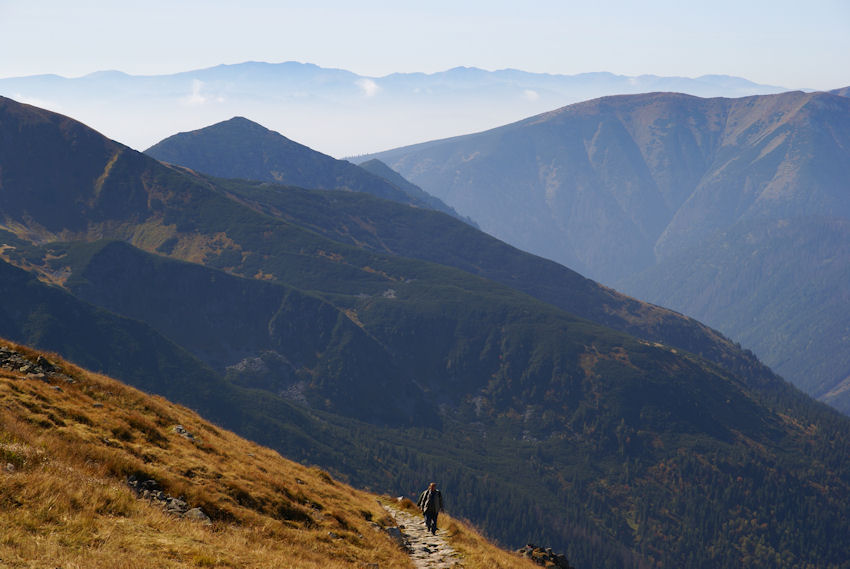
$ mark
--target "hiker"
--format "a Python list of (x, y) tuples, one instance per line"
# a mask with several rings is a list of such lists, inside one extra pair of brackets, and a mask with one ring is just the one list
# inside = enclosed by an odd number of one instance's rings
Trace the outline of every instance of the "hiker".
[(417, 505), (423, 513), (427, 529), (435, 536), (437, 529), (437, 518), (439, 513), (443, 507), (442, 497), (441, 493), (436, 487), (436, 483), (431, 482), (426, 490), (421, 493), (418, 500)]

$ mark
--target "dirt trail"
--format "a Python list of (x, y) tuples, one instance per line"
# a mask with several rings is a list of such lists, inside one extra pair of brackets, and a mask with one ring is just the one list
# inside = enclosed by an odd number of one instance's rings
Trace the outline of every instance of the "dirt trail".
[(418, 569), (459, 569), (463, 567), (459, 555), (447, 542), (445, 538), (445, 530), (438, 528), (436, 536), (427, 531), (422, 514), (414, 514), (400, 509), (391, 504), (383, 504), (388, 512), (395, 520), (402, 533), (406, 539), (414, 565)]

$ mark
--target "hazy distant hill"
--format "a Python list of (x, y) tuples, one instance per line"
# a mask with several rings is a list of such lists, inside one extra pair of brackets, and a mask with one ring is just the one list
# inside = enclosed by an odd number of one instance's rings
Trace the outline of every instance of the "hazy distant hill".
[[(828, 252), (830, 225), (823, 225), (822, 218), (850, 219), (850, 99), (827, 93), (793, 93), (737, 99), (703, 99), (677, 94), (653, 94), (604, 98), (567, 107), (490, 131), (393, 150), (375, 156), (479, 223), (483, 229), (519, 247), (553, 259), (607, 283), (704, 320), (752, 348), (792, 381), (821, 396), (848, 376), (843, 357), (850, 349), (846, 334), (821, 338), (815, 331), (844, 330), (850, 323), (850, 313), (841, 307), (825, 315), (820, 310), (833, 294), (825, 283), (814, 293), (780, 304), (777, 292), (796, 289), (778, 274), (741, 268), (742, 247), (711, 248), (724, 241), (719, 234), (734, 227), (737, 235), (748, 235), (748, 228), (770, 222), (787, 222), (807, 231), (779, 244), (766, 235), (762, 247), (777, 247), (776, 263), (791, 265), (822, 257), (831, 264), (812, 268), (800, 281), (845, 262)], [(700, 257), (713, 258), (712, 280), (698, 282), (691, 263)], [(784, 355), (789, 337), (797, 345), (833, 346), (834, 350), (799, 350), (794, 365)], [(666, 272), (653, 269), (639, 287), (631, 277), (660, 263)], [(665, 276), (670, 274), (688, 275), (689, 287)], [(828, 282), (844, 294), (847, 285), (828, 276)], [(768, 333), (768, 321), (779, 326)]]
[[(266, 183), (219, 180), (171, 167), (101, 137), (70, 119), (0, 98), (0, 211), (4, 226), (3, 258), (83, 300), (151, 329), (200, 361), (197, 374), (170, 375), (185, 404), (220, 393), (221, 416), (210, 416), (297, 459), (327, 467), (361, 486), (410, 495), (434, 478), (448, 491), (452, 511), (473, 520), (505, 543), (542, 542), (564, 550), (577, 567), (618, 567), (711, 565), (716, 567), (839, 566), (850, 556), (847, 541), (833, 538), (850, 532), (848, 509), (850, 420), (797, 392), (744, 352), (715, 336), (718, 357), (714, 362), (666, 343), (638, 338), (582, 318), (505, 283), (543, 267), (561, 279), (535, 286), (553, 296), (597, 305), (594, 310), (646, 330), (678, 322), (685, 334), (701, 327), (655, 308), (610, 294), (568, 270), (511, 250), (445, 214), (390, 202), (357, 192), (307, 191)], [(75, 315), (38, 309), (40, 296), (23, 294), (3, 311), (29, 314), (22, 329), (38, 344), (55, 317), (67, 324)], [(388, 251), (391, 247), (415, 250), (425, 256), (434, 237), (469, 236), (444, 253), (471, 270)], [(500, 274), (493, 259), (508, 258), (498, 283), (483, 274)], [(168, 354), (152, 349), (147, 357), (169, 359)], [(237, 488), (232, 495), (240, 505), (248, 499)]]
[(242, 117), (234, 118), (196, 131), (172, 135), (144, 152), (162, 161), (183, 166), (218, 177), (228, 177), (271, 182), (314, 189), (336, 189), (365, 192), (386, 199), (420, 207), (428, 207), (457, 216), (455, 212), (442, 202), (401, 178), (391, 181), (344, 160), (338, 160), (302, 145)]
[(157, 76), (132, 76), (116, 71), (102, 71), (75, 79), (51, 75), (0, 79), (0, 94), (77, 117), (105, 134), (140, 150), (178, 131), (190, 131), (237, 116), (246, 116), (322, 152), (341, 157), (489, 128), (571, 103), (605, 95), (654, 91), (677, 91), (702, 96), (740, 96), (781, 92), (783, 88), (756, 84), (741, 78), (714, 75), (695, 78), (646, 76), (631, 77), (606, 73), (555, 75), (509, 70), (490, 71), (460, 67), (436, 73), (399, 73), (381, 77), (362, 76), (348, 71), (295, 62), (275, 63), (248, 62)]

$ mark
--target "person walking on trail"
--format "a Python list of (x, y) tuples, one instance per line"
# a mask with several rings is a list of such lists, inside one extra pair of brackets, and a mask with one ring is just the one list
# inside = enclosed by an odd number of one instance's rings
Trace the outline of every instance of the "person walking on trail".
[(426, 490), (421, 493), (418, 500), (417, 505), (424, 515), (425, 523), (428, 530), (435, 536), (437, 529), (437, 518), (439, 513), (443, 508), (442, 496), (440, 491), (436, 487), (436, 483), (431, 482)]

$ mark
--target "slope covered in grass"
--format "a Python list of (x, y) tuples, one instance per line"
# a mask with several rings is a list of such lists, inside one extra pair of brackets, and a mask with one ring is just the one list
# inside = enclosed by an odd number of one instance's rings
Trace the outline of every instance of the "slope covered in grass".
[[(331, 478), (325, 471), (286, 460), (276, 452), (250, 442), (209, 423), (190, 410), (69, 364), (56, 356), (0, 341), (0, 552), (4, 567), (164, 567), (249, 567), (358, 568), (375, 564), (380, 567), (412, 567), (406, 553), (382, 530), (392, 522), (374, 495), (354, 489)], [(169, 512), (155, 499), (139, 499), (126, 480), (155, 480), (164, 493), (208, 514), (210, 521), (194, 521)], [(523, 560), (492, 547), (465, 524), (450, 522), (458, 539), (478, 545), (465, 548), (472, 568), (478, 555), (503, 558), (502, 567), (529, 567)]]

